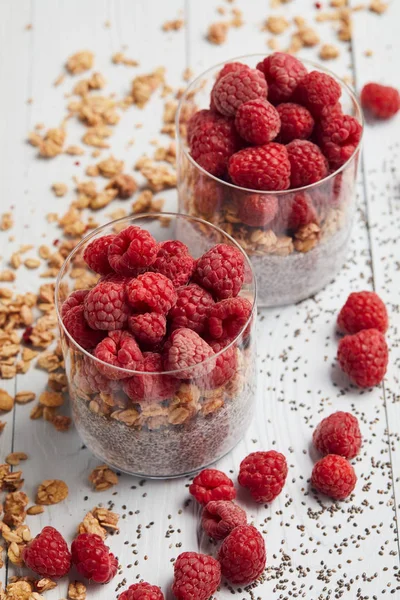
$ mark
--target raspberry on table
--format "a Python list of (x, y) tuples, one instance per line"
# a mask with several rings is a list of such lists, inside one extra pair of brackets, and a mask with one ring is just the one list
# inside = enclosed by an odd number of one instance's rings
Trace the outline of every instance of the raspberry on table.
[[(224, 343), (217, 341), (210, 341), (209, 343), (215, 354), (219, 353), (212, 362), (214, 367), (205, 375), (201, 378), (196, 380), (196, 382), (200, 388), (209, 389), (216, 389), (226, 384), (235, 374), (237, 370), (237, 352), (235, 344), (225, 349)], [(226, 340), (227, 344), (232, 340)]]
[(190, 254), (187, 246), (181, 242), (173, 240), (159, 243), (159, 248), (156, 259), (151, 268), (152, 271), (157, 272), (169, 278), (175, 287), (181, 286), (187, 284), (193, 272), (195, 262), (193, 258)]
[(151, 312), (153, 313), (147, 313), (131, 316), (128, 320), (128, 326), (138, 343), (147, 347), (154, 347), (161, 343), (166, 334), (167, 321), (165, 316), (157, 313)]
[(61, 307), (61, 316), (63, 320), (69, 310), (79, 305), (82, 305), (85, 298), (89, 291), (90, 290), (76, 290), (69, 295), (63, 303)]
[(238, 107), (235, 117), (235, 122), (236, 130), (243, 139), (252, 144), (259, 145), (265, 144), (275, 139), (279, 132), (281, 124), (279, 114), (275, 107), (265, 99), (261, 98), (257, 98), (243, 103)]
[(122, 282), (115, 282), (111, 280), (105, 280), (98, 283), (87, 295), (84, 299), (84, 312), (85, 318), (90, 327), (96, 329), (109, 331), (124, 328), (127, 322), (130, 313), (126, 298), (125, 284)]
[(216, 176), (221, 176), (225, 174), (227, 162), (229, 158), (239, 147), (239, 139), (232, 120), (225, 119), (225, 121), (212, 123), (208, 122), (197, 126), (192, 133), (190, 141), (190, 152), (194, 160), (203, 168), (208, 172)]
[(236, 297), (239, 293), (242, 287), (244, 279), (244, 258), (242, 254), (236, 247), (225, 244), (217, 244), (198, 259), (195, 268), (193, 275), (193, 279), (201, 286), (212, 293), (214, 297), (219, 300), (232, 297)]
[(137, 312), (156, 312), (160, 314), (167, 314), (171, 308), (176, 304), (177, 295), (173, 283), (169, 278), (159, 273), (147, 272), (129, 281), (126, 287), (127, 300), (131, 307)]
[(71, 555), (67, 543), (58, 531), (54, 527), (46, 526), (23, 550), (22, 557), (26, 566), (36, 573), (43, 577), (54, 579), (59, 579), (65, 576), (69, 571), (71, 567)]
[(116, 273), (127, 276), (135, 277), (141, 269), (151, 266), (155, 260), (158, 250), (158, 246), (156, 241), (148, 231), (137, 226), (131, 225), (117, 234), (108, 249), (108, 253), (109, 263)]
[(376, 329), (364, 329), (355, 334), (345, 336), (339, 343), (337, 357), (341, 368), (348, 376), (351, 381), (360, 387), (364, 388), (371, 387), (378, 385), (382, 382), (387, 369), (388, 359), (388, 347), (384, 335)]
[(360, 141), (362, 133), (362, 128), (360, 123), (354, 117), (347, 115), (340, 115), (321, 120), (317, 130), (317, 136), (322, 151), (328, 160), (331, 167), (336, 169), (343, 165), (354, 153)]
[(353, 334), (365, 329), (376, 329), (383, 333), (387, 331), (389, 323), (387, 310), (385, 304), (375, 292), (368, 291), (352, 292), (347, 299), (338, 316), (337, 323), (340, 330), (347, 334)]
[(357, 418), (352, 414), (347, 412), (337, 411), (321, 421), (314, 431), (313, 436), (313, 444), (321, 454), (337, 454), (351, 460), (359, 453), (362, 442), (362, 438)]
[(179, 555), (174, 563), (174, 579), (172, 587), (172, 592), (177, 600), (208, 600), (216, 591), (220, 583), (221, 577), (221, 568), (219, 562), (210, 556), (194, 552), (184, 552)]
[(161, 354), (153, 352), (144, 352), (143, 359), (138, 368), (142, 372), (124, 380), (122, 384), (124, 391), (132, 401), (142, 403), (151, 403), (157, 401), (161, 401), (172, 397), (178, 389), (179, 383), (176, 379), (166, 374), (162, 374), (163, 369), (163, 362)]
[(182, 328), (189, 328), (199, 334), (203, 333), (205, 329), (205, 324), (208, 313), (210, 307), (214, 305), (214, 301), (212, 295), (206, 290), (196, 284), (192, 283), (186, 286), (177, 289), (177, 300), (175, 305), (170, 311), (168, 315), (168, 319), (171, 330)]
[(263, 73), (268, 84), (268, 100), (274, 104), (277, 104), (288, 101), (295, 89), (299, 83), (307, 73), (305, 66), (298, 59), (291, 55), (286, 53), (276, 52), (267, 57), (257, 65), (257, 69)]
[(256, 502), (263, 503), (270, 502), (276, 498), (281, 492), (285, 483), (288, 471), (286, 459), (283, 454), (273, 450), (269, 451), (260, 451), (251, 453), (241, 462), (238, 480), (239, 484), (249, 490), (253, 498)]
[(234, 154), (230, 158), (228, 162), (228, 171), (233, 183), (239, 186), (255, 190), (263, 190), (267, 191), (282, 190), (288, 189), (290, 185), (290, 164), (287, 150), (285, 146), (274, 142), (271, 142), (263, 146), (245, 148)]
[(311, 71), (302, 78), (294, 93), (295, 101), (303, 105), (310, 111), (315, 119), (321, 116), (322, 111), (327, 110), (327, 106), (334, 106), (338, 102), (341, 95), (341, 89), (339, 84), (334, 78), (327, 74), (317, 71)]
[(118, 596), (118, 600), (164, 600), (164, 596), (160, 588), (157, 586), (152, 585), (146, 582), (132, 584), (128, 589)]
[(308, 139), (312, 134), (314, 126), (314, 120), (310, 112), (304, 107), (298, 104), (288, 102), (280, 104), (276, 107), (281, 123), (279, 134), (279, 142), (286, 144), (296, 139)]
[(246, 194), (240, 201), (238, 211), (238, 218), (245, 224), (252, 227), (263, 227), (273, 220), (278, 210), (278, 200), (276, 196), (272, 195), (255, 194)]
[(247, 298), (240, 297), (225, 299), (213, 305), (208, 311), (207, 324), (207, 328), (210, 338), (221, 341), (235, 338), (242, 331), (248, 320), (252, 311), (252, 305)]
[(212, 90), (212, 99), (217, 111), (226, 116), (234, 116), (240, 105), (247, 101), (259, 98), (266, 99), (268, 88), (264, 77), (260, 72), (255, 69), (246, 68), (248, 69), (240, 69), (229, 73), (218, 79)]
[(386, 86), (376, 83), (368, 83), (362, 89), (360, 98), (363, 108), (367, 110), (376, 117), (383, 119), (388, 119), (395, 115), (400, 110), (400, 95), (397, 89), (390, 86)]
[(63, 318), (63, 323), (65, 327), (77, 344), (86, 350), (92, 350), (103, 339), (106, 334), (106, 332), (100, 330), (92, 329), (87, 322), (84, 315), (84, 305), (79, 304), (68, 311)]
[(247, 519), (246, 512), (237, 505), (230, 501), (218, 500), (220, 501), (210, 501), (205, 507), (202, 514), (201, 521), (202, 527), (208, 536), (216, 540), (221, 540), (231, 533), (235, 527), (247, 524)]
[(194, 203), (199, 214), (207, 219), (211, 219), (216, 213), (218, 213), (223, 202), (224, 196), (223, 188), (221, 184), (201, 175), (200, 175), (199, 180), (194, 185)]
[(116, 559), (109, 549), (104, 543), (101, 537), (95, 534), (84, 533), (77, 536), (71, 544), (72, 563), (76, 566), (78, 572), (84, 577), (96, 583), (108, 583), (116, 575), (118, 568), (118, 563)]
[(256, 528), (250, 525), (243, 525), (235, 528), (223, 541), (218, 554), (218, 559), (221, 565), (221, 571), (223, 576), (229, 581), (234, 584), (245, 585), (254, 581), (261, 575), (265, 568), (266, 562), (266, 551), (264, 538)]
[(328, 162), (318, 146), (307, 140), (293, 140), (286, 147), (291, 167), (290, 180), (292, 188), (296, 188), (306, 186), (321, 180), (328, 175)]
[(357, 479), (356, 475), (352, 466), (344, 457), (334, 454), (329, 454), (317, 462), (314, 466), (311, 478), (311, 485), (318, 491), (336, 500), (342, 500), (346, 498), (351, 494), (355, 487)]
[(206, 365), (201, 365), (205, 360), (213, 356), (214, 352), (209, 344), (204, 340), (193, 330), (186, 328), (181, 328), (173, 331), (165, 345), (163, 359), (165, 371), (177, 371), (172, 375), (179, 379), (185, 379), (201, 377), (212, 369), (213, 365), (210, 360)]
[(207, 505), (210, 501), (229, 500), (233, 500), (236, 496), (236, 491), (232, 480), (224, 473), (216, 469), (204, 469), (194, 478), (192, 483), (189, 488), (189, 493), (202, 505)]
[(117, 380), (127, 378), (130, 374), (114, 368), (133, 370), (138, 369), (143, 359), (142, 353), (135, 339), (129, 332), (117, 330), (115, 331), (110, 331), (107, 337), (102, 340), (96, 347), (94, 353), (95, 357), (111, 366), (97, 364), (98, 371), (110, 379)]
[(84, 255), (84, 259), (89, 267), (93, 271), (102, 275), (106, 275), (114, 271), (109, 262), (108, 255), (108, 250), (115, 238), (115, 234), (111, 234), (109, 235), (104, 235), (94, 240), (85, 248)]

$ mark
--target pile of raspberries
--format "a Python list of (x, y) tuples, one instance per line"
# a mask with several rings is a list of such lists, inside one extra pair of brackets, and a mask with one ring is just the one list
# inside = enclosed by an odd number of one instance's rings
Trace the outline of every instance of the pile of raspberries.
[[(252, 305), (245, 297), (238, 297), (244, 283), (245, 265), (243, 255), (236, 247), (218, 243), (196, 261), (190, 254), (186, 245), (179, 241), (166, 241), (159, 243), (146, 230), (132, 224), (117, 234), (104, 235), (89, 243), (84, 252), (84, 258), (88, 266), (102, 277), (91, 290), (81, 290), (71, 293), (61, 307), (61, 316), (65, 327), (76, 343), (94, 355), (100, 362), (88, 359), (83, 365), (83, 378), (93, 391), (110, 391), (119, 380), (124, 391), (133, 402), (154, 402), (171, 398), (183, 380), (192, 379), (202, 388), (216, 388), (225, 384), (236, 373), (237, 359), (235, 344), (230, 345), (244, 329), (252, 313)], [(242, 337), (250, 335), (248, 326)], [(217, 354), (215, 360), (207, 360)], [(132, 375), (131, 371), (143, 372)]]

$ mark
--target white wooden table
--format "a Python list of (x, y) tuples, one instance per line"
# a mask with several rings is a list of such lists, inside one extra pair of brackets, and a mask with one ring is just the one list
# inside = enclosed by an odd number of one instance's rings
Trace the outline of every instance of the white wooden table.
[[(217, 466), (236, 477), (240, 460), (252, 450), (276, 448), (286, 454), (291, 469), (282, 495), (267, 508), (255, 506), (239, 493), (239, 501), (256, 525), (264, 532), (269, 556), (265, 582), (252, 591), (230, 590), (223, 584), (217, 598), (274, 599), (305, 598), (309, 600), (400, 598), (399, 548), (395, 515), (400, 508), (400, 407), (399, 384), (400, 348), (400, 227), (399, 158), (400, 116), (393, 121), (366, 126), (358, 189), (358, 214), (347, 264), (335, 281), (317, 296), (296, 306), (261, 312), (259, 326), (259, 374), (257, 418), (243, 442)], [(123, 96), (134, 76), (165, 64), (170, 85), (183, 85), (182, 73), (189, 65), (197, 74), (207, 67), (234, 56), (265, 51), (267, 35), (259, 25), (271, 11), (266, 0), (238, 0), (236, 5), (244, 11), (245, 26), (229, 31), (227, 43), (213, 47), (204, 37), (210, 22), (224, 19), (214, 11), (219, 3), (230, 10), (231, 4), (206, 0), (0, 0), (0, 149), (0, 204), (2, 213), (12, 205), (16, 223), (10, 232), (0, 232), (0, 254), (5, 262), (20, 243), (51, 243), (59, 234), (55, 225), (47, 224), (43, 215), (50, 211), (62, 212), (72, 199), (72, 191), (65, 198), (55, 199), (49, 188), (54, 181), (65, 181), (72, 188), (72, 175), (83, 177), (84, 166), (94, 162), (89, 152), (78, 159), (63, 155), (51, 161), (37, 160), (34, 149), (25, 143), (27, 133), (41, 120), (49, 127), (58, 125), (64, 115), (65, 95), (74, 86), (69, 76), (60, 87), (52, 86), (67, 56), (81, 49), (92, 49), (96, 54), (95, 68), (107, 78), (108, 88)], [(44, 525), (55, 525), (70, 542), (83, 515), (97, 503), (110, 504), (122, 515), (120, 534), (107, 539), (122, 566), (122, 571), (108, 587), (89, 587), (88, 597), (102, 600), (116, 598), (115, 588), (125, 577), (127, 585), (142, 579), (161, 585), (167, 599), (171, 598), (172, 559), (184, 550), (213, 551), (199, 529), (199, 509), (194, 502), (186, 504), (188, 480), (142, 482), (122, 475), (118, 486), (108, 492), (94, 493), (86, 478), (98, 461), (83, 447), (75, 431), (59, 433), (48, 423), (29, 420), (30, 407), (19, 406), (4, 418), (9, 423), (0, 437), (1, 461), (11, 450), (28, 452), (30, 458), (22, 466), (26, 482), (24, 489), (33, 500), (37, 482), (47, 478), (65, 479), (70, 489), (68, 500), (26, 520), (35, 535)], [(391, 321), (388, 337), (391, 347), (390, 366), (384, 385), (363, 393), (349, 386), (335, 364), (337, 341), (334, 318), (350, 291), (374, 288), (388, 305)], [(307, 484), (315, 458), (310, 442), (313, 429), (321, 418), (340, 408), (358, 415), (365, 440), (360, 456), (354, 461), (358, 479), (354, 500), (337, 504), (315, 498)], [(399, 0), (392, 0), (389, 10), (382, 17), (363, 10), (355, 15), (352, 49), (340, 43), (341, 56), (328, 65), (340, 75), (353, 75), (358, 92), (369, 79), (400, 86)], [(134, 107), (127, 111), (111, 143), (114, 156), (125, 159), (128, 170), (160, 132), (162, 100), (153, 99), (143, 112)], [(32, 368), (27, 375), (0, 382), (11, 394), (28, 389), (41, 393), (47, 374)], [(273, 14), (302, 15), (312, 21), (317, 12), (311, 0), (296, 0), (275, 10)], [(37, 291), (38, 272), (20, 268), (15, 286), (19, 291)], [(111, 65), (111, 54), (126, 47), (126, 54), (140, 61), (138, 68)], [(182, 15), (186, 25), (181, 31), (165, 33), (160, 29), (164, 22)], [(66, 581), (45, 596), (51, 600), (66, 597)], [(71, 144), (80, 137), (82, 129), (79, 125), (68, 125)], [(319, 28), (326, 40), (334, 40), (330, 22)], [(316, 50), (307, 48), (300, 56), (316, 59)], [(16, 571), (11, 567), (0, 572), (3, 581)], [(163, 195), (174, 207), (175, 191)], [(143, 129), (132, 128), (137, 121), (143, 123)], [(133, 137), (136, 144), (127, 148), (127, 141)], [(367, 49), (373, 49), (372, 57), (364, 56)], [(8, 241), (11, 232), (15, 237), (13, 244)]]

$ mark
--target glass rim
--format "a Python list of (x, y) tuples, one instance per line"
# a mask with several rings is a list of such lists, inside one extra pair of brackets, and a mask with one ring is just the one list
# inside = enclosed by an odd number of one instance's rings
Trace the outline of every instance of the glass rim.
[(187, 148), (183, 141), (180, 129), (180, 117), (184, 103), (187, 99), (188, 95), (197, 84), (205, 77), (209, 77), (215, 69), (220, 68), (229, 63), (251, 58), (266, 58), (272, 54), (267, 54), (254, 53), (250, 54), (238, 56), (214, 65), (204, 71), (189, 83), (180, 99), (176, 113), (175, 120), (176, 141), (188, 160), (203, 174), (212, 179), (219, 184), (226, 186), (236, 191), (262, 195), (272, 195), (279, 196), (292, 193), (296, 193), (308, 191), (317, 188), (319, 185), (327, 182), (343, 171), (353, 162), (360, 151), (364, 133), (365, 123), (364, 115), (360, 104), (355, 94), (348, 84), (341, 78), (331, 71), (318, 63), (305, 59), (300, 61), (307, 66), (314, 67), (334, 78), (349, 95), (357, 110), (357, 116), (361, 126), (361, 134), (360, 139), (353, 153), (341, 167), (331, 173), (321, 180), (305, 186), (283, 190), (258, 190), (239, 186), (221, 179), (211, 174), (198, 164), (189, 153)]
[[(141, 213), (110, 221), (105, 224), (100, 226), (93, 230), (82, 239), (67, 256), (64, 261), (57, 276), (55, 284), (55, 303), (57, 320), (64, 333), (74, 345), (76, 350), (95, 362), (100, 364), (109, 370), (111, 369), (121, 373), (129, 373), (129, 376), (140, 375), (145, 375), (149, 376), (158, 375), (171, 375), (188, 371), (187, 379), (191, 379), (190, 373), (194, 370), (216, 359), (234, 346), (251, 323), (257, 308), (257, 280), (250, 259), (235, 239), (217, 226), (197, 217), (173, 212), (164, 212), (162, 213)], [(67, 266), (74, 256), (86, 245), (88, 241), (104, 230), (119, 223), (135, 221), (141, 219), (155, 220), (162, 217), (179, 218), (189, 221), (191, 220), (209, 227), (213, 230), (227, 238), (232, 245), (238, 249), (243, 256), (252, 275), (254, 290), (254, 296), (252, 301), (252, 308), (249, 316), (246, 322), (240, 331), (228, 345), (218, 352), (199, 363), (190, 367), (166, 371), (156, 371), (152, 372), (127, 369), (104, 362), (79, 345), (68, 331), (65, 326), (59, 310), (60, 300), (59, 293), (63, 278), (66, 272)]]

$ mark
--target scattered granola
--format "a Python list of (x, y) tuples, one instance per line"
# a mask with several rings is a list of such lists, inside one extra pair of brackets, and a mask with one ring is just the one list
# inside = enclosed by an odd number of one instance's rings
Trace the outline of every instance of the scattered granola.
[(51, 505), (56, 504), (64, 500), (68, 495), (68, 487), (64, 481), (55, 479), (53, 480), (44, 480), (39, 486), (37, 492), (36, 499), (36, 503), (40, 505)]
[(165, 67), (160, 67), (150, 73), (138, 76), (133, 80), (132, 84), (131, 95), (133, 103), (140, 108), (143, 108), (147, 103), (152, 95), (165, 81)]
[(8, 412), (13, 409), (14, 404), (14, 400), (10, 394), (5, 390), (4, 389), (0, 389), (0, 411), (7, 412)]
[(83, 50), (85, 51), (80, 51), (70, 56), (67, 61), (66, 67), (70, 74), (79, 74), (83, 72), (92, 68), (94, 61), (94, 57), (93, 53), (87, 50)]
[(133, 59), (127, 58), (123, 52), (117, 52), (112, 55), (112, 62), (115, 64), (122, 64), (126, 66), (138, 66), (139, 62)]
[(8, 230), (12, 228), (14, 224), (14, 221), (13, 216), (11, 212), (6, 212), (1, 215), (0, 220), (0, 230), (4, 231)]
[(110, 469), (107, 465), (100, 465), (93, 470), (89, 477), (89, 480), (93, 485), (96, 491), (104, 491), (110, 488), (118, 483), (118, 477), (115, 472)]
[(22, 452), (13, 452), (9, 454), (8, 454), (5, 459), (6, 463), (12, 466), (16, 466), (19, 465), (21, 460), (23, 461), (28, 459), (28, 455), (26, 453)]
[(62, 197), (67, 193), (68, 189), (67, 185), (65, 183), (55, 182), (57, 183), (53, 183), (51, 188), (54, 193), (57, 197)]
[(76, 581), (74, 582), (69, 583), (68, 590), (68, 599), (71, 600), (85, 600), (86, 598), (86, 587), (82, 582)]
[(282, 16), (272, 15), (268, 17), (263, 28), (264, 29), (275, 35), (278, 35), (284, 32), (289, 26), (289, 22)]
[(224, 43), (226, 39), (229, 27), (229, 24), (225, 22), (217, 22), (211, 24), (208, 29), (207, 36), (208, 41), (216, 45), (220, 45)]
[(178, 18), (178, 19), (167, 21), (162, 25), (162, 30), (167, 32), (170, 31), (176, 31), (180, 30), (183, 26), (184, 24), (184, 20)]

